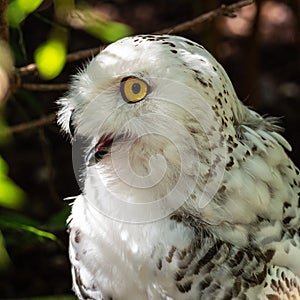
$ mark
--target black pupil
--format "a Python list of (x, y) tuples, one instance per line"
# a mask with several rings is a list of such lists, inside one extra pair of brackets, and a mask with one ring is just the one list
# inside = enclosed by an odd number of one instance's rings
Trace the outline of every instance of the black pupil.
[(141, 88), (140, 84), (138, 83), (134, 83), (132, 86), (132, 91), (134, 94), (138, 94), (140, 92)]

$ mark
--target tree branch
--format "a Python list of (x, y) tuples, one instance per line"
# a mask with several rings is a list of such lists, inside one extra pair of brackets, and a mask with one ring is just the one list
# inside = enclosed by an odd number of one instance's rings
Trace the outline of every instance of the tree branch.
[[(91, 57), (99, 53), (100, 49), (98, 46), (97, 48), (93, 48), (85, 50), (81, 50), (67, 55), (66, 60), (68, 63)], [(33, 63), (26, 66), (20, 68), (17, 72), (19, 76), (24, 76), (28, 75), (37, 71), (37, 67), (36, 64)]]
[[(173, 27), (165, 28), (154, 33), (159, 34), (166, 33), (173, 34), (182, 32), (196, 28), (201, 24), (207, 21), (210, 21), (218, 16), (223, 15), (230, 17), (235, 17), (235, 12), (239, 9), (255, 2), (255, 0), (242, 0), (229, 5), (223, 5), (216, 9), (203, 14), (194, 19), (184, 22)], [(55, 114), (51, 114), (40, 119), (13, 126), (0, 132), (0, 135), (3, 135), (20, 132), (47, 125), (55, 120), (56, 116)], [(67, 84), (36, 84), (24, 83), (22, 84), (18, 84), (18, 87), (34, 91), (44, 91), (65, 90), (69, 89)], [(67, 62), (72, 62), (91, 57), (99, 53), (100, 49), (99, 47), (78, 51), (67, 55)], [(16, 73), (15, 77), (20, 79), (22, 77), (33, 73), (37, 71), (37, 65), (33, 63), (19, 69)], [(1, 7), (8, 3), (8, 0), (0, 1), (0, 13), (1, 15)], [(1, 28), (1, 22), (0, 24), (0, 30)]]
[(69, 89), (69, 85), (67, 84), (42, 84), (26, 83), (22, 83), (21, 86), (21, 88), (28, 90), (35, 91), (42, 91), (46, 92), (51, 91), (65, 91)]
[(243, 7), (251, 4), (255, 2), (254, 0), (244, 0), (228, 5), (221, 5), (220, 7), (216, 9), (203, 14), (194, 19), (184, 22), (173, 27), (166, 28), (162, 30), (155, 32), (157, 34), (161, 34), (165, 33), (172, 34), (183, 32), (190, 30), (191, 30), (197, 27), (201, 24), (207, 21), (210, 21), (218, 16), (223, 15), (230, 17), (236, 17), (235, 12), (239, 9)]
[[(241, 0), (241, 1), (228, 5), (222, 5), (218, 8), (207, 13), (202, 14), (196, 18), (177, 25), (173, 27), (169, 27), (155, 32), (157, 34), (167, 33), (172, 34), (183, 32), (198, 26), (202, 23), (209, 21), (218, 16), (223, 15), (231, 17), (235, 16), (234, 12), (243, 7), (251, 4), (255, 2), (255, 0)], [(100, 48), (96, 47), (98, 48), (93, 48), (72, 53), (67, 55), (67, 62), (72, 62), (87, 58), (95, 55), (99, 53)], [(19, 76), (24, 76), (32, 73), (38, 70), (35, 64), (31, 64), (20, 68), (17, 72)]]
[(23, 123), (13, 126), (10, 127), (0, 131), (0, 137), (1, 135), (3, 136), (15, 133), (17, 133), (28, 130), (43, 126), (53, 122), (56, 118), (56, 114), (54, 113), (49, 115), (48, 115), (41, 118), (37, 120), (34, 120), (29, 122)]

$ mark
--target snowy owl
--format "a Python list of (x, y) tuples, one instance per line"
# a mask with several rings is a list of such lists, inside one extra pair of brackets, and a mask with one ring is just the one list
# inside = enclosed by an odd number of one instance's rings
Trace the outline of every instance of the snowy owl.
[(73, 79), (69, 93), (60, 100), (59, 124), (72, 138), (74, 168), (82, 193), (74, 201), (68, 223), (70, 238), (69, 253), (72, 266), (73, 288), (79, 299), (129, 300), (162, 299), (188, 300), (202, 299), (300, 299), (300, 246), (299, 233), (300, 199), (300, 173), (286, 153), (292, 149), (279, 132), (280, 128), (274, 118), (265, 118), (242, 104), (237, 97), (229, 78), (222, 67), (201, 45), (179, 36), (161, 35), (139, 35), (122, 39), (106, 47)]

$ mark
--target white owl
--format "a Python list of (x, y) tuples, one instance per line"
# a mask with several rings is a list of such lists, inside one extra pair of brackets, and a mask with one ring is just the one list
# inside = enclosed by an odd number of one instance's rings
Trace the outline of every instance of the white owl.
[(60, 100), (59, 122), (65, 131), (72, 134), (73, 148), (77, 155), (73, 163), (83, 192), (74, 202), (68, 226), (70, 231), (70, 253), (74, 291), (79, 299), (131, 300), (160, 299), (193, 300), (199, 299), (300, 299), (300, 249), (299, 230), (300, 202), (299, 171), (286, 154), (291, 147), (278, 132), (279, 128), (272, 118), (264, 118), (242, 104), (237, 97), (228, 76), (220, 65), (202, 46), (182, 37), (165, 35), (141, 35), (122, 39), (108, 46), (89, 62), (85, 69), (74, 77), (69, 94)]

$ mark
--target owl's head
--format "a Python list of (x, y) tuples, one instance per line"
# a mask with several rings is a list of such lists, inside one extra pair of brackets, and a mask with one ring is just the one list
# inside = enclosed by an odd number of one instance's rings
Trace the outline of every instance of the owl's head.
[[(216, 169), (216, 164), (225, 160), (224, 136), (234, 133), (234, 124), (243, 115), (243, 107), (238, 100), (227, 75), (221, 66), (202, 46), (182, 37), (165, 35), (140, 35), (122, 39), (108, 46), (89, 62), (85, 68), (74, 78), (68, 95), (60, 100), (59, 123), (65, 132), (88, 139), (89, 148), (86, 155), (90, 167), (97, 166), (105, 173), (109, 183), (119, 189), (122, 184), (127, 184), (126, 189), (137, 194), (142, 190), (143, 200), (149, 191), (149, 201), (157, 200), (172, 189), (182, 173), (203, 189), (203, 185), (212, 173), (212, 168)], [(179, 188), (183, 189), (191, 183), (186, 178)], [(127, 179), (121, 183), (116, 180), (117, 175), (121, 175)], [(120, 170), (111, 175), (114, 168)], [(158, 177), (163, 179), (158, 182)]]
[[(203, 115), (208, 114), (207, 110), (211, 109), (218, 112), (216, 117), (225, 110), (227, 118), (231, 118), (232, 122), (239, 117), (241, 109), (230, 81), (222, 66), (202, 46), (182, 37), (166, 35), (140, 35), (122, 39), (108, 46), (89, 62), (85, 68), (74, 77), (68, 96), (58, 100), (61, 107), (59, 115), (59, 122), (67, 133), (71, 133), (70, 125), (75, 129), (75, 133), (86, 136), (99, 137), (116, 133), (122, 127), (130, 133), (138, 128), (127, 128), (125, 123), (133, 117), (137, 117), (150, 113), (161, 113), (181, 121), (189, 113), (196, 113), (200, 110), (205, 109)], [(156, 126), (152, 122), (149, 126)]]

